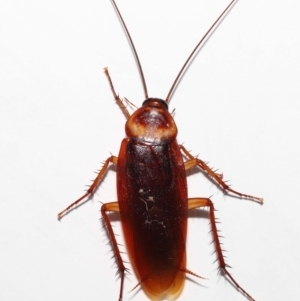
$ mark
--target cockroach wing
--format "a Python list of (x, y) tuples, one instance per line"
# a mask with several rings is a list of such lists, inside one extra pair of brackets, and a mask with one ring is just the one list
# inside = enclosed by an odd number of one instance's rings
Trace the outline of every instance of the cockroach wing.
[(186, 257), (187, 209), (187, 189), (186, 174), (182, 157), (176, 139), (170, 142), (166, 141), (156, 144), (149, 144), (134, 138), (125, 138), (122, 143), (118, 159), (117, 170), (117, 189), (122, 225), (127, 249), (130, 260), (141, 285), (152, 298), (177, 294), (181, 291), (185, 277)]

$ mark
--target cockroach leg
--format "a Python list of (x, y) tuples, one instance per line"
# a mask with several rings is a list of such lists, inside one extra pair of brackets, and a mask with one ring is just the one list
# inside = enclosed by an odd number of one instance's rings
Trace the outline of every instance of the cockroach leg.
[(183, 273), (189, 274), (193, 276), (198, 278), (207, 280), (207, 278), (201, 276), (185, 268), (186, 269), (180, 269), (180, 271), (185, 272)]
[(130, 113), (128, 111), (126, 107), (123, 103), (123, 102), (117, 94), (115, 90), (107, 67), (106, 68), (105, 66), (104, 71), (107, 77), (112, 91), (115, 99), (117, 103), (123, 112), (127, 120), (130, 116)]
[(210, 211), (210, 218), (212, 230), (213, 239), (215, 244), (216, 251), (220, 269), (224, 272), (224, 273), (232, 282), (236, 287), (239, 290), (252, 301), (256, 301), (236, 282), (236, 281), (229, 272), (228, 273), (227, 267), (229, 267), (225, 262), (221, 247), (220, 240), (218, 235), (218, 231), (216, 225), (216, 220), (214, 212), (215, 211), (214, 206), (212, 202), (209, 198), (189, 198), (188, 201), (188, 209), (193, 209), (203, 207), (209, 207)]
[[(187, 160), (189, 161), (184, 162), (185, 166), (185, 170), (188, 170), (198, 165), (196, 164), (195, 166), (195, 160), (193, 159), (191, 160)], [(219, 173), (217, 173), (214, 171), (213, 171), (216, 177), (217, 177), (222, 180), (223, 178), (223, 174)]]
[(129, 100), (129, 99), (125, 97), (124, 100), (128, 105), (135, 108), (135, 110), (139, 108), (135, 105), (135, 104), (130, 101)]
[(203, 161), (195, 157), (189, 153), (183, 145), (180, 145), (180, 148), (182, 151), (190, 160), (186, 161), (185, 164), (185, 169), (188, 170), (192, 168), (197, 166), (201, 168), (206, 174), (217, 182), (225, 191), (230, 192), (241, 197), (254, 200), (262, 204), (263, 202), (263, 198), (257, 197), (254, 196), (241, 193), (230, 188), (223, 180), (223, 175), (219, 174), (214, 171)]
[(102, 205), (101, 209), (101, 213), (108, 231), (109, 235), (113, 248), (113, 249), (118, 267), (118, 272), (120, 275), (121, 281), (119, 297), (119, 301), (122, 301), (123, 289), (125, 273), (127, 270), (124, 265), (118, 246), (112, 227), (111, 223), (108, 217), (106, 212), (119, 212), (119, 206), (118, 202), (112, 202), (110, 203), (106, 203)]
[(111, 156), (105, 161), (103, 166), (95, 179), (92, 184), (83, 196), (82, 196), (58, 214), (58, 219), (62, 219), (60, 218), (67, 213), (72, 208), (77, 205), (84, 199), (88, 197), (93, 194), (94, 191), (99, 184), (103, 178), (108, 168), (108, 166), (110, 162), (114, 164), (115, 165), (117, 165), (118, 158), (114, 156)]

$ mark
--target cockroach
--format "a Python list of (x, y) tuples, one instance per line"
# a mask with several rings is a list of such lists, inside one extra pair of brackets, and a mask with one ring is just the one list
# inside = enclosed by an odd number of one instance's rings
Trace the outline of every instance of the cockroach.
[(208, 207), (213, 239), (215, 246), (219, 267), (230, 282), (243, 294), (250, 300), (255, 300), (238, 283), (228, 271), (228, 266), (225, 262), (216, 224), (215, 211), (212, 201), (207, 197), (188, 198), (187, 181), (186, 171), (197, 166), (225, 192), (236, 195), (241, 198), (246, 198), (262, 204), (264, 199), (235, 191), (223, 181), (223, 176), (212, 169), (202, 160), (194, 156), (182, 145), (176, 141), (177, 129), (174, 119), (168, 111), (168, 104), (176, 86), (191, 59), (212, 31), (237, 0), (232, 0), (198, 43), (184, 64), (176, 78), (165, 100), (148, 97), (146, 83), (140, 61), (133, 42), (126, 25), (114, 0), (111, 0), (132, 47), (142, 80), (145, 96), (142, 106), (131, 115), (121, 99), (115, 91), (108, 69), (104, 69), (110, 85), (114, 98), (124, 114), (127, 120), (125, 127), (126, 138), (122, 141), (118, 157), (111, 155), (105, 162), (94, 181), (85, 194), (58, 214), (58, 220), (85, 199), (92, 196), (95, 190), (101, 182), (111, 162), (116, 166), (117, 180), (117, 192), (118, 202), (104, 203), (101, 208), (101, 212), (113, 249), (120, 276), (120, 282), (119, 301), (122, 301), (124, 278), (127, 270), (124, 264), (107, 212), (119, 212), (127, 250), (133, 269), (138, 279), (137, 286), (141, 286), (148, 297), (153, 300), (161, 300), (168, 297), (177, 298), (182, 290), (186, 273), (202, 278), (186, 268), (186, 243), (188, 211), (195, 208)]

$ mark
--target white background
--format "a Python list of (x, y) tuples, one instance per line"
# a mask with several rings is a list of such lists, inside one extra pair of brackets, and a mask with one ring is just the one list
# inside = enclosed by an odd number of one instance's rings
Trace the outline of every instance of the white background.
[[(97, 300), (118, 301), (119, 282), (107, 237), (101, 223), (99, 210), (102, 202), (116, 201), (115, 172), (111, 169), (92, 200), (75, 210), (58, 222), (56, 214), (81, 195), (85, 184), (95, 177), (94, 173), (111, 153), (118, 155), (120, 142), (124, 135), (125, 119), (113, 98), (102, 67), (108, 66), (117, 91), (140, 107), (144, 98), (141, 83), (131, 50), (110, 1), (29, 0), (0, 2), (0, 207), (0, 299), (4, 301), (40, 301)], [(262, 206), (252, 202), (226, 196), (198, 171), (188, 178), (190, 196), (211, 196), (216, 206), (224, 243), (232, 273), (243, 287), (258, 301), (300, 300), (300, 257), (299, 228), (300, 145), (299, 140), (300, 108), (299, 75), (300, 67), (299, 0), (239, 0), (195, 58), (176, 90), (170, 104), (170, 110), (176, 109), (175, 119), (179, 129), (178, 140), (196, 155), (218, 168), (237, 190), (263, 197), (266, 203)], [(181, 66), (194, 46), (227, 4), (228, 0), (187, 0), (183, 1), (135, 0), (119, 0), (118, 4), (134, 40), (144, 69), (150, 96), (164, 98)], [(179, 300), (247, 300), (231, 284), (218, 274), (211, 241), (209, 221), (204, 211), (199, 218), (190, 218), (188, 242), (188, 268), (210, 280), (201, 280), (189, 276)], [(137, 283), (135, 276), (128, 276), (125, 283), (124, 300), (148, 300), (140, 289), (127, 294)], [(115, 232), (121, 234), (116, 222)]]

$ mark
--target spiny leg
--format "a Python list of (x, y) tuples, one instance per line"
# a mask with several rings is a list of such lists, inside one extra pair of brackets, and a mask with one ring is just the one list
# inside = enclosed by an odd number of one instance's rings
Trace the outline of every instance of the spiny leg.
[(107, 203), (102, 205), (101, 209), (101, 213), (108, 231), (109, 235), (113, 248), (113, 249), (118, 267), (118, 273), (120, 274), (121, 280), (120, 290), (119, 297), (119, 301), (122, 301), (123, 289), (125, 273), (127, 270), (124, 265), (116, 239), (113, 231), (111, 223), (106, 213), (107, 212), (119, 212), (119, 206), (117, 202), (113, 202), (111, 203)]
[(208, 176), (215, 180), (225, 191), (230, 192), (239, 196), (257, 201), (262, 204), (263, 202), (263, 198), (252, 196), (253, 195), (244, 194), (234, 190), (228, 185), (223, 181), (223, 175), (217, 173), (213, 170), (203, 161), (197, 158), (196, 158), (188, 152), (184, 146), (180, 145), (180, 148), (183, 152), (190, 160), (186, 161), (185, 164), (185, 169), (188, 170), (196, 166), (200, 167), (202, 170), (208, 174)]
[(220, 241), (217, 228), (216, 225), (216, 220), (214, 212), (215, 211), (214, 206), (212, 202), (209, 198), (189, 198), (188, 201), (188, 209), (193, 209), (203, 207), (209, 207), (210, 211), (210, 218), (213, 238), (215, 245), (219, 266), (225, 274), (225, 275), (229, 277), (229, 278), (236, 287), (238, 289), (252, 301), (256, 301), (236, 282), (236, 281), (229, 272), (228, 273), (227, 267), (229, 267), (225, 262), (223, 254), (221, 247)]
[(136, 109), (138, 109), (138, 107), (127, 98), (125, 96), (124, 100), (128, 105), (135, 108)]
[(77, 205), (84, 199), (92, 194), (96, 188), (103, 178), (108, 168), (108, 166), (110, 162), (116, 165), (118, 160), (118, 158), (114, 156), (111, 156), (105, 161), (103, 166), (99, 172), (97, 176), (89, 188), (83, 196), (82, 196), (58, 214), (58, 219), (62, 219), (60, 218), (67, 213), (70, 209)]
[(120, 98), (115, 91), (110, 75), (106, 66), (104, 69), (104, 71), (107, 77), (112, 91), (115, 99), (117, 103), (123, 112), (127, 120), (130, 116), (130, 113), (128, 111), (126, 107), (123, 103), (123, 102)]

